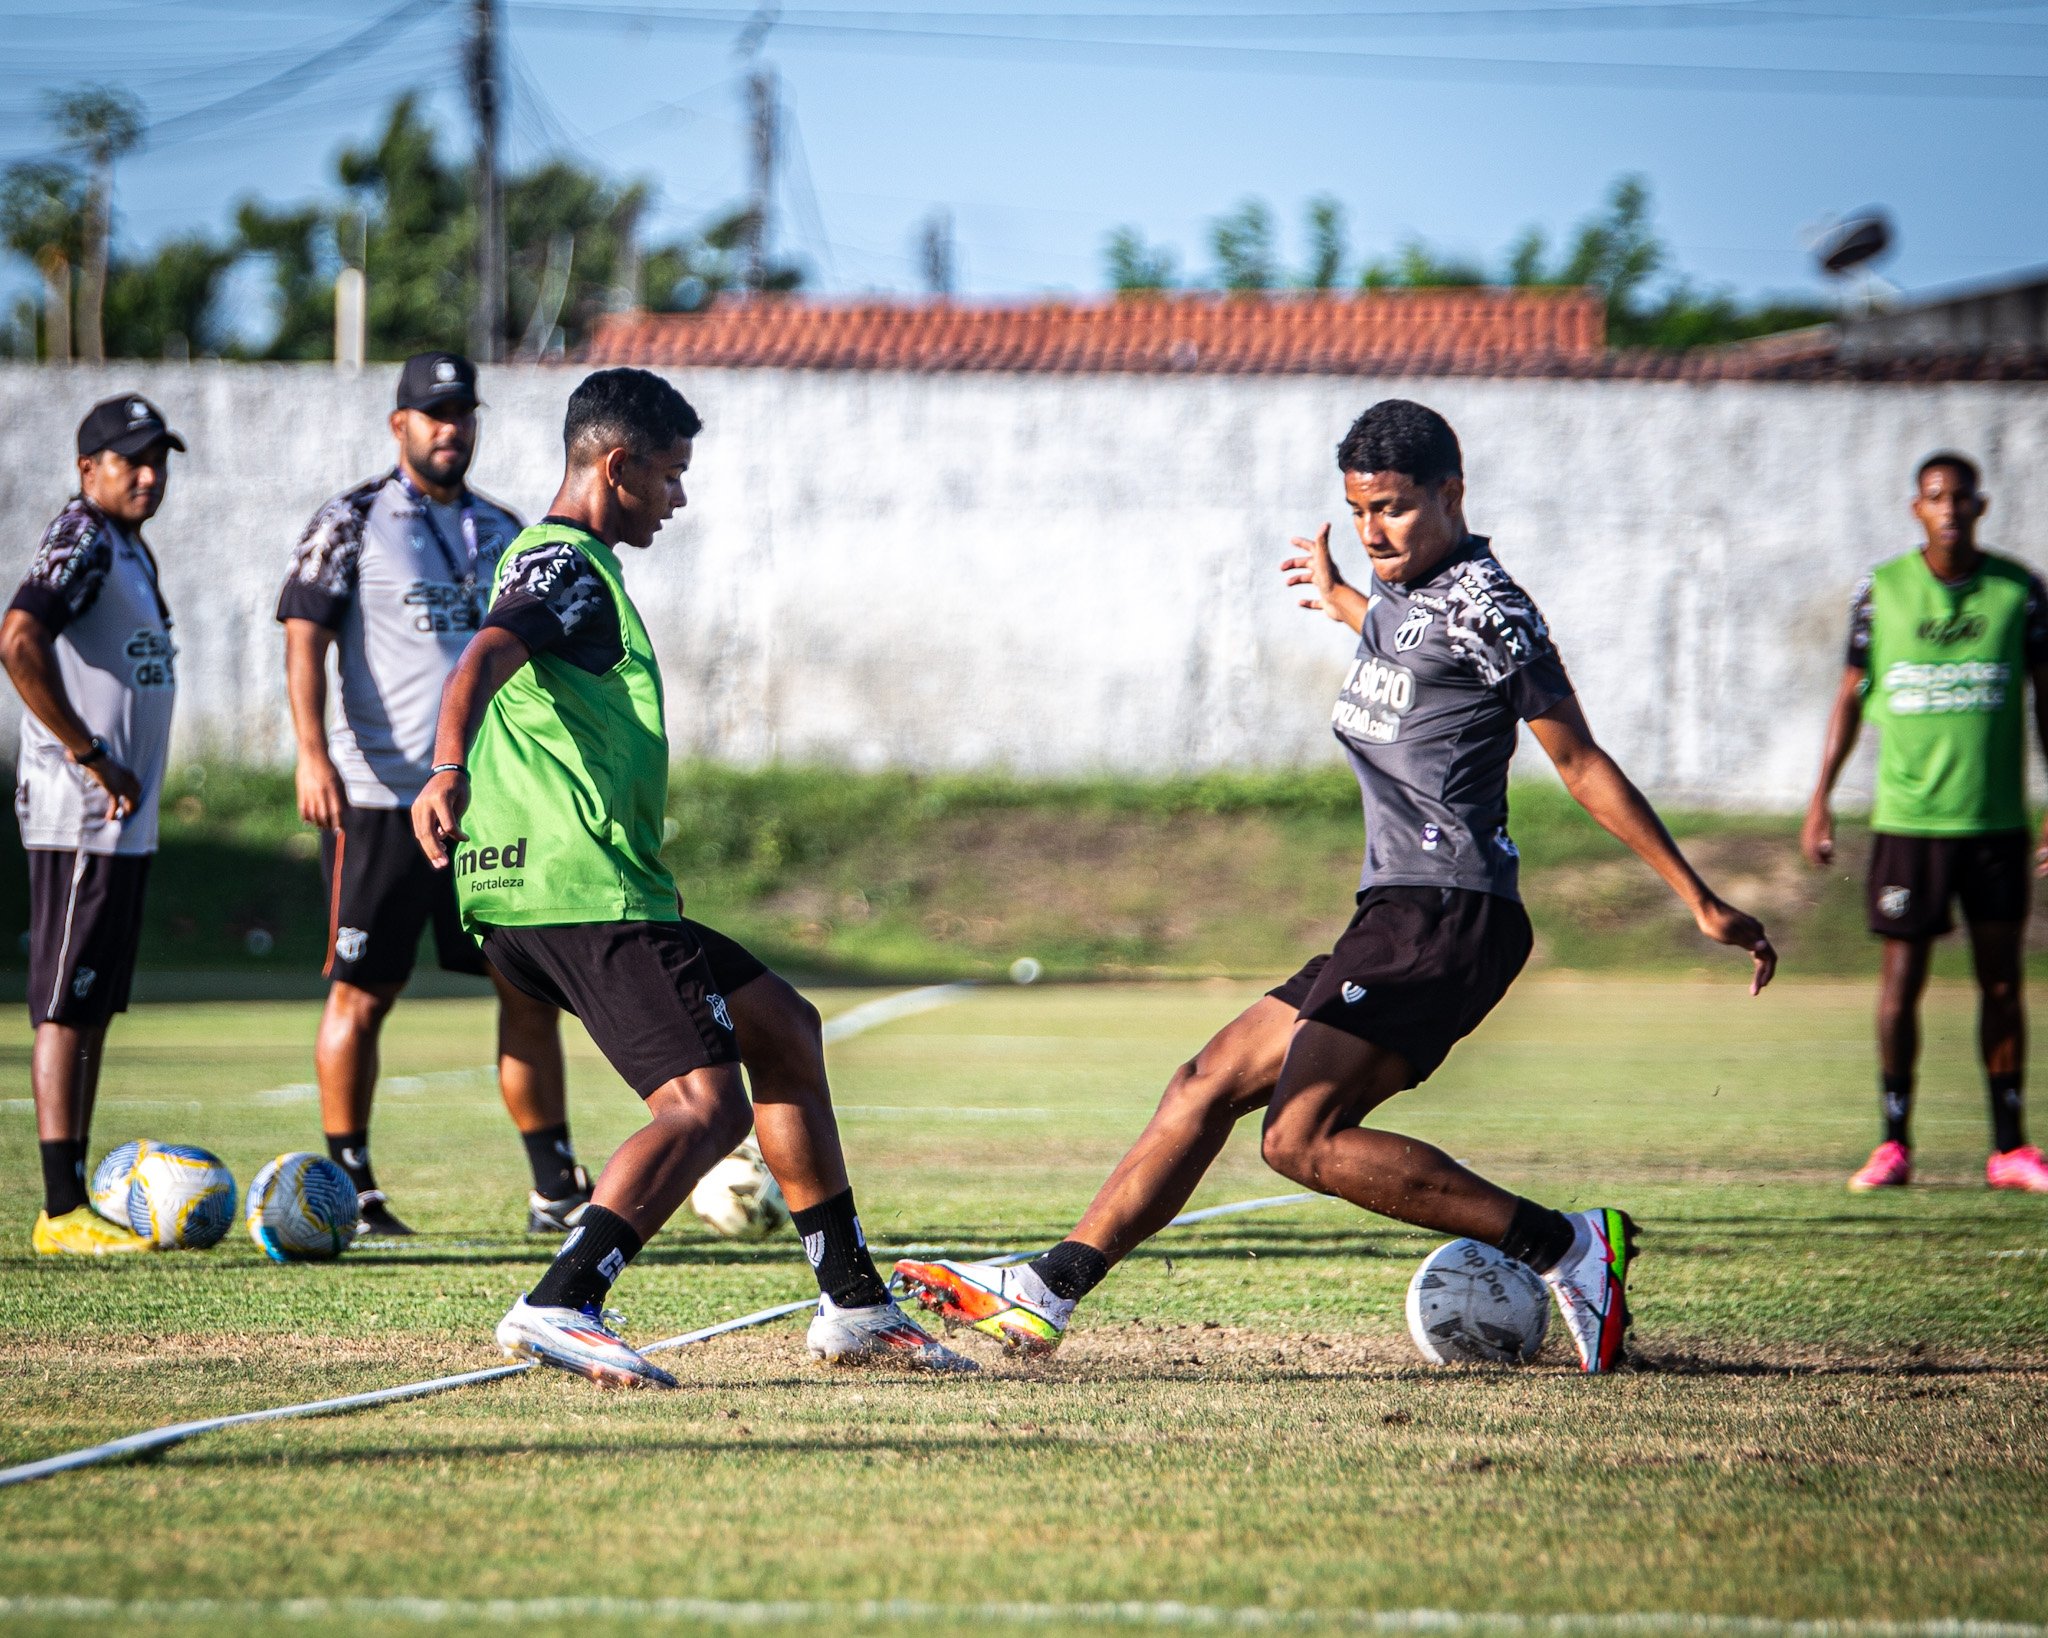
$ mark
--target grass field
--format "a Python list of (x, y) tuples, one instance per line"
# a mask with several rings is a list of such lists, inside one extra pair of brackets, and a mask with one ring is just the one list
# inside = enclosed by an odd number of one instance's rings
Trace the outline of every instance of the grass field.
[[(1872, 1141), (1867, 988), (1790, 983), (1751, 1003), (1728, 983), (1535, 978), (1388, 1119), (1555, 1203), (1623, 1202), (1648, 1230), (1636, 1291), (1638, 1369), (1592, 1382), (1565, 1368), (1559, 1340), (1525, 1370), (1427, 1370), (1404, 1338), (1400, 1295), (1429, 1239), (1327, 1201), (1168, 1233), (1111, 1276), (1053, 1362), (950, 1381), (811, 1368), (794, 1321), (669, 1356), (685, 1392), (626, 1396), (539, 1374), (349, 1418), (229, 1431), (140, 1467), (102, 1468), (0, 1493), (0, 1624), (11, 1630), (381, 1630), (429, 1619), (440, 1629), (1037, 1630), (1261, 1625), (1339, 1631), (1380, 1610), (1602, 1617), (1635, 1613), (1869, 1620), (2048, 1620), (2048, 1199), (1988, 1195), (1980, 1185), (1985, 1123), (1965, 994), (1939, 985), (1931, 998), (1919, 1156), (1927, 1186), (1881, 1200), (1847, 1196), (1840, 1180)], [(493, 1362), (487, 1330), (547, 1253), (520, 1233), (524, 1166), (481, 1064), (489, 1017), (480, 1003), (417, 1001), (393, 1015), (376, 1137), (383, 1180), (424, 1235), (323, 1266), (269, 1267), (239, 1231), (219, 1250), (92, 1267), (31, 1258), (35, 1157), (23, 1098), (0, 1126), (0, 1460), (19, 1461), (168, 1421), (364, 1389)], [(1257, 989), (1221, 983), (994, 989), (835, 1047), (835, 1082), (871, 1238), (974, 1252), (1044, 1244), (1062, 1232), (1146, 1114), (1168, 1069)], [(117, 1028), (94, 1152), (134, 1134), (214, 1146), (245, 1182), (271, 1153), (318, 1142), (305, 1003), (144, 1007)], [(654, 1242), (615, 1293), (639, 1339), (670, 1334), (810, 1290), (794, 1244), (733, 1247), (689, 1223)], [(578, 1037), (572, 1060), (576, 1133), (592, 1160), (630, 1128), (638, 1106)], [(1196, 1204), (1283, 1192), (1243, 1133)], [(26, 1024), (10, 1015), (0, 1045), (25, 1090)], [(874, 992), (823, 991), (828, 1013)]]

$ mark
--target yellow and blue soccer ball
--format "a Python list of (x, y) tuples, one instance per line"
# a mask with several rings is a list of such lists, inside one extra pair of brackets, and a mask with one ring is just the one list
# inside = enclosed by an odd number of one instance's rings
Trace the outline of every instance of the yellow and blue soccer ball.
[(90, 1202), (97, 1213), (124, 1228), (129, 1226), (128, 1200), (136, 1163), (151, 1145), (145, 1140), (131, 1140), (118, 1146), (102, 1158), (92, 1175), (88, 1191)]
[(329, 1259), (339, 1256), (353, 1240), (360, 1219), (357, 1191), (342, 1168), (326, 1157), (301, 1151), (278, 1156), (262, 1168), (248, 1190), (247, 1222), (250, 1235), (271, 1259), (278, 1262)]
[(210, 1247), (222, 1239), (235, 1219), (237, 1192), (234, 1177), (218, 1157), (197, 1146), (143, 1142), (131, 1166), (126, 1201), (126, 1223), (132, 1231), (162, 1249), (194, 1249)]

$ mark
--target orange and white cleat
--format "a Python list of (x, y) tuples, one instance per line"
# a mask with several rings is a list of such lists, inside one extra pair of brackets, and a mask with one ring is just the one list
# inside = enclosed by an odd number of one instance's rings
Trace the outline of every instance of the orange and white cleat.
[[(1851, 1177), (1846, 1187), (1853, 1192), (1867, 1192), (1883, 1188), (1902, 1187), (1910, 1183), (1912, 1171), (1910, 1152), (1904, 1144), (1888, 1139), (1874, 1150), (1862, 1168)], [(1999, 1157), (1995, 1155), (1991, 1158), (1995, 1164)]]
[(905, 1259), (895, 1263), (895, 1275), (923, 1306), (950, 1322), (984, 1332), (1019, 1354), (1051, 1353), (1061, 1339), (1076, 1304), (1053, 1296), (1027, 1265), (1005, 1267), (943, 1260), (928, 1262)]
[(1993, 1153), (1987, 1161), (1986, 1182), (1990, 1188), (2044, 1194), (2048, 1194), (2048, 1160), (2038, 1146), (2029, 1145), (2008, 1151)]
[(1632, 1321), (1626, 1297), (1626, 1280), (1634, 1252), (1635, 1226), (1630, 1216), (1617, 1208), (1607, 1207), (1569, 1214), (1580, 1231), (1571, 1252), (1543, 1277), (1550, 1287), (1586, 1373), (1602, 1373), (1625, 1361), (1625, 1335)]

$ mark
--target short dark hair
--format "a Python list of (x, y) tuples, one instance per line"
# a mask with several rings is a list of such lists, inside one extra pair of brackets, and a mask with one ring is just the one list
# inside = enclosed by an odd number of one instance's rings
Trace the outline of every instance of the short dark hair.
[(1971, 492), (1978, 492), (1981, 487), (1981, 474), (1975, 462), (1955, 451), (1943, 450), (1930, 455), (1919, 464), (1915, 477), (1916, 491), (1930, 470), (1945, 468), (1953, 470), (1964, 480)]
[(1411, 400), (1389, 399), (1372, 405), (1351, 426), (1337, 448), (1337, 463), (1343, 473), (1401, 472), (1421, 486), (1433, 486), (1447, 478), (1462, 475), (1462, 457), (1457, 437), (1447, 421), (1435, 411)]
[(564, 448), (571, 463), (589, 459), (609, 448), (624, 447), (637, 456), (648, 456), (682, 439), (694, 438), (702, 429), (702, 419), (681, 393), (660, 376), (639, 368), (621, 367), (597, 371), (586, 377), (570, 395), (564, 426)]

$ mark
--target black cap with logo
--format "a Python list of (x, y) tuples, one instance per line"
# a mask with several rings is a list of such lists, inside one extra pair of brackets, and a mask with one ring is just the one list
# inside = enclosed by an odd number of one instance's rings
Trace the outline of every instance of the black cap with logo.
[(477, 407), (476, 367), (469, 359), (453, 352), (433, 351), (413, 355), (403, 364), (396, 394), (396, 408), (432, 412), (449, 410), (457, 413)]
[(124, 456), (133, 456), (160, 440), (182, 453), (187, 447), (179, 435), (170, 430), (162, 414), (149, 401), (137, 395), (124, 395), (97, 402), (80, 423), (77, 434), (77, 452), (82, 458), (110, 449)]

